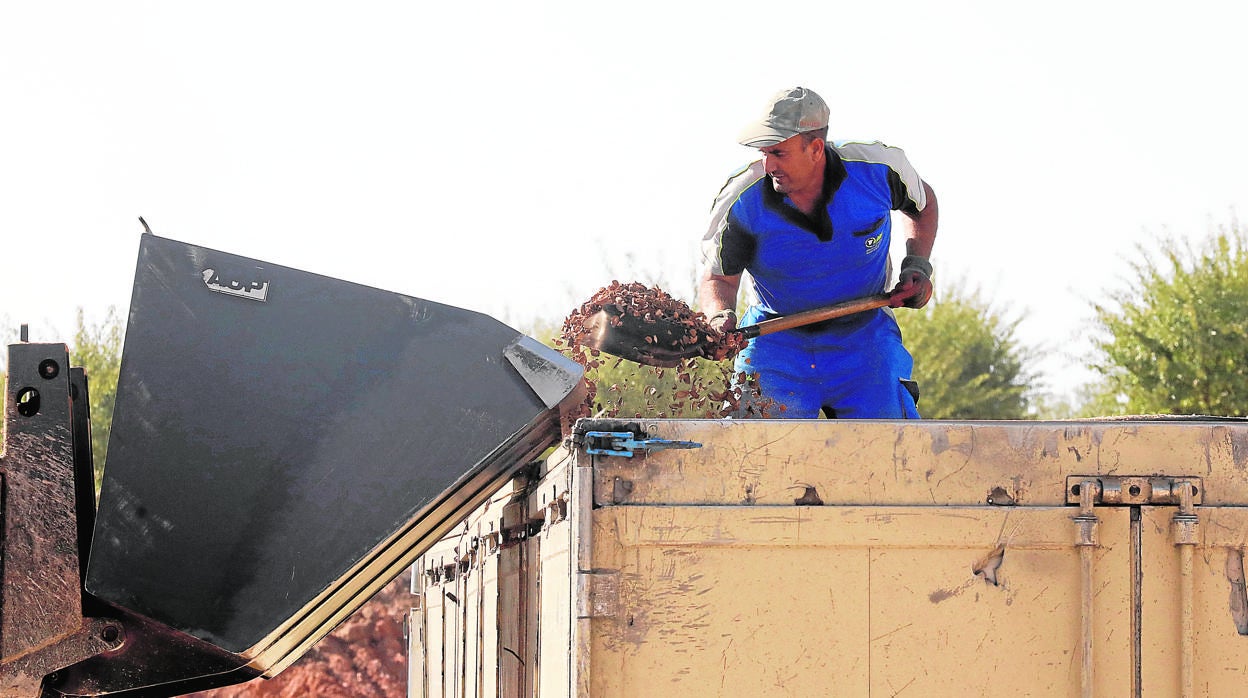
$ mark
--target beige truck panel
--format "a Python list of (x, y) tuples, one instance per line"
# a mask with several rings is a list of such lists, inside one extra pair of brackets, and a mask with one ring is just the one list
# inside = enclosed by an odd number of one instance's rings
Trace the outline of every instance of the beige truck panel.
[[(1230, 421), (981, 422), (671, 421), (631, 423), (644, 447), (629, 457), (587, 453), (588, 441), (551, 455), (422, 557), (416, 566), (425, 642), (413, 638), (413, 693), (419, 696), (826, 696), (1234, 696), (1248, 692), (1248, 611), (1243, 560), (1248, 531), (1248, 425)], [(577, 432), (621, 429), (621, 423), (582, 422)], [(447, 592), (468, 603), (452, 610)], [(458, 576), (443, 574), (450, 560)]]
[(1143, 507), (1141, 524), (1142, 564), (1142, 673), (1147, 696), (1184, 695), (1217, 696), (1248, 695), (1248, 636), (1248, 600), (1244, 594), (1243, 552), (1248, 543), (1248, 507), (1198, 508), (1197, 543), (1187, 547), (1187, 562), (1182, 549), (1176, 555), (1172, 508)]
[[(1033, 677), (1010, 695), (1076, 695), (1079, 687), (1080, 566), (1068, 510), (1053, 508), (989, 511), (961, 507), (923, 513), (911, 507), (785, 507), (786, 513), (755, 507), (609, 507), (594, 512), (595, 554), (605, 568), (619, 569), (620, 600), (612, 615), (594, 619), (593, 696), (646, 696), (660, 675), (676, 695), (892, 695), (911, 690), (916, 695), (940, 695), (952, 685), (963, 695), (986, 695), (1013, 676)], [(1114, 631), (1127, 622), (1127, 575), (1107, 576), (1097, 590), (1095, 613), (1106, 622), (1097, 626), (1098, 696), (1128, 695), (1117, 679), (1129, 673), (1128, 633)], [(1096, 566), (1126, 568), (1127, 511), (1119, 511), (1102, 522), (1105, 537), (1123, 542), (1097, 549)], [(974, 570), (986, 566), (998, 544), (1007, 548), (991, 583)]]
[(663, 451), (641, 458), (602, 458), (595, 465), (595, 498), (598, 505), (614, 504), (615, 478), (628, 482), (629, 494), (618, 503), (791, 505), (812, 486), (825, 505), (882, 504), (926, 506), (985, 505), (988, 493), (999, 487), (1019, 505), (1066, 505), (1066, 478), (1073, 475), (1189, 475), (1205, 479), (1205, 505), (1248, 504), (1248, 429), (1241, 423), (1143, 422), (882, 422), (870, 420), (829, 422), (786, 420), (688, 420), (645, 422), (646, 431), (658, 438), (699, 442), (702, 448)]

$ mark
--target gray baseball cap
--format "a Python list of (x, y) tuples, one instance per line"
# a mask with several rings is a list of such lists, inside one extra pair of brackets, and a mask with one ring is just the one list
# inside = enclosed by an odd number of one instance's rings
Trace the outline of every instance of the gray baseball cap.
[(782, 90), (773, 97), (761, 119), (751, 124), (740, 134), (738, 141), (743, 145), (759, 148), (777, 144), (800, 133), (828, 127), (830, 111), (823, 99), (813, 91), (800, 86)]

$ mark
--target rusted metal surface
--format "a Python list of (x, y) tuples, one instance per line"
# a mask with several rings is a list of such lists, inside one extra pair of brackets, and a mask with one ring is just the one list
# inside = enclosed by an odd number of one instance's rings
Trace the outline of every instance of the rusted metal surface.
[(43, 690), (48, 687), (52, 695), (57, 695), (49, 686), (60, 682), (64, 676), (61, 669), (89, 657), (120, 648), (125, 644), (126, 634), (118, 623), (103, 619), (84, 619), (75, 631), (47, 645), (8, 662), (0, 667), (0, 695), (9, 698), (33, 698), (50, 695)]
[(4, 461), (5, 489), (3, 596), (3, 617), (0, 623), (0, 649), (4, 659), (14, 659), (76, 631), (80, 623), (79, 573), (73, 512), (72, 465), (68, 456), (71, 447), (68, 430), (56, 429), (39, 435), (19, 428), (13, 430), (7, 441)]
[(9, 373), (5, 393), (5, 445), (0, 467), (4, 487), (0, 488), (0, 554), (0, 683), (15, 696), (36, 689), (45, 674), (100, 650), (82, 616), (74, 483), (74, 443), (72, 435), (68, 352), (63, 344), (22, 344), (9, 347)]
[(0, 696), (38, 697), (69, 676), (65, 668), (105, 652), (118, 652), (135, 638), (118, 619), (84, 617), (80, 556), (89, 520), (93, 500), (86, 381), (81, 369), (70, 369), (66, 346), (58, 344), (23, 344), (9, 346), (9, 375), (6, 387), (4, 452), (0, 460), (0, 531), (0, 690)]
[(164, 626), (117, 609), (110, 609), (119, 617), (111, 620), (92, 619), (88, 621), (101, 629), (95, 635), (109, 642), (76, 663), (65, 666), (49, 678), (43, 698), (90, 696), (124, 695), (128, 698), (140, 696), (151, 698), (181, 695), (186, 693), (239, 683), (257, 677), (259, 672), (246, 668), (240, 659), (207, 643)]

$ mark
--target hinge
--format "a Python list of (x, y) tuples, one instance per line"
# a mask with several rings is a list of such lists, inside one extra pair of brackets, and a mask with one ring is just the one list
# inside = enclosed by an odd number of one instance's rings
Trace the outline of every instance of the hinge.
[(636, 451), (649, 452), (666, 449), (686, 449), (699, 448), (703, 445), (697, 442), (660, 439), (638, 439), (632, 432), (598, 431), (589, 431), (584, 434), (586, 453), (594, 455), (633, 457)]
[(1066, 482), (1066, 504), (1080, 504), (1084, 483), (1093, 483), (1092, 503), (1099, 506), (1180, 505), (1183, 501), (1183, 494), (1190, 494), (1192, 505), (1200, 505), (1203, 500), (1203, 486), (1200, 477), (1140, 476), (1068, 476)]
[(510, 527), (504, 527), (501, 531), (500, 548), (509, 548), (535, 536), (542, 531), (545, 521), (544, 514), (542, 517), (528, 520), (529, 521)]

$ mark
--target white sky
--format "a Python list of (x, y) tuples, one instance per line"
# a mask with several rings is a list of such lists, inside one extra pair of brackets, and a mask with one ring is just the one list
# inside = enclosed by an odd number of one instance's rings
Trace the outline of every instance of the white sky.
[(877, 139), (902, 147), (939, 196), (942, 226), (933, 259), (940, 283), (961, 280), (1022, 320), (1019, 337), (1041, 349), (1048, 386), (1066, 392), (1084, 379), (1090, 302), (1120, 284), (1135, 243), (1165, 232), (1200, 238), (1248, 208), (1243, 37), (1248, 3), (1063, 0), (1045, 3), (793, 0), (779, 5), (740, 1), (522, 2), (0, 2), (0, 329), (28, 322), (33, 341), (69, 341), (79, 306), (91, 320), (127, 306), (143, 216), (160, 235), (488, 313), (519, 327), (541, 317), (553, 323), (611, 279), (658, 281), (692, 301), (695, 252), (712, 198), (728, 174), (753, 157), (734, 137), (777, 89), (799, 83), (819, 91), (833, 107), (832, 138)]

